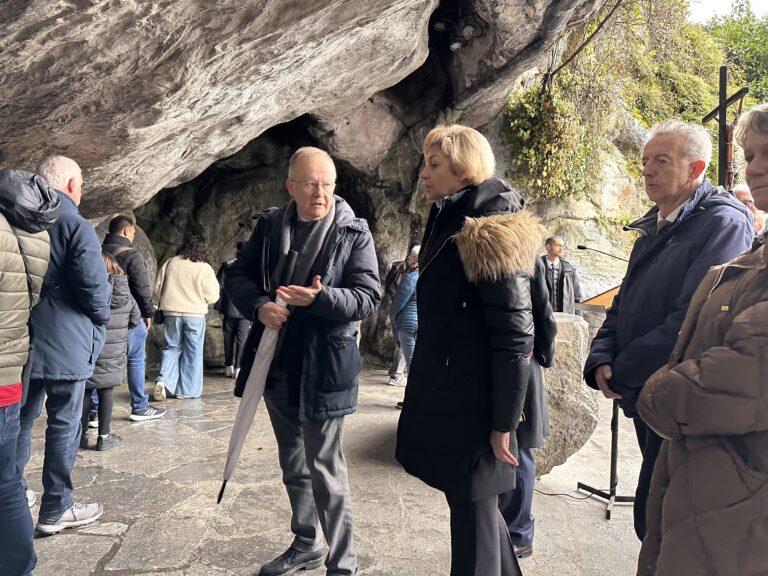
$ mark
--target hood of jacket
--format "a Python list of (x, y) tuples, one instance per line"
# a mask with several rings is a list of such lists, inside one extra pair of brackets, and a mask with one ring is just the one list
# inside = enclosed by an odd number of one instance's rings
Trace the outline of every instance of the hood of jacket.
[(12, 226), (30, 233), (37, 233), (48, 229), (57, 221), (60, 202), (57, 192), (41, 177), (35, 174), (21, 170), (11, 169), (0, 169), (0, 209)]
[(477, 186), (470, 200), (469, 213), (470, 216), (487, 216), (496, 213), (503, 213), (516, 212), (524, 208), (525, 203), (522, 197), (504, 180), (497, 178), (491, 178), (484, 181)]
[(521, 273), (533, 277), (536, 262), (546, 231), (537, 217), (526, 210), (513, 213), (502, 213), (476, 218), (468, 217), (454, 239), (467, 277), (470, 282), (488, 281), (492, 282)]
[[(696, 190), (690, 200), (686, 202), (674, 224), (680, 223), (688, 217), (698, 211), (716, 206), (727, 205), (737, 209), (749, 219), (751, 216), (747, 208), (730, 193), (714, 186), (706, 177)], [(659, 209), (655, 204), (643, 217), (623, 227), (625, 231), (636, 231), (643, 235), (648, 235), (655, 232)]]
[(109, 279), (112, 285), (112, 292), (110, 304), (110, 309), (119, 309), (127, 305), (132, 297), (129, 288), (128, 277), (125, 275), (110, 275)]

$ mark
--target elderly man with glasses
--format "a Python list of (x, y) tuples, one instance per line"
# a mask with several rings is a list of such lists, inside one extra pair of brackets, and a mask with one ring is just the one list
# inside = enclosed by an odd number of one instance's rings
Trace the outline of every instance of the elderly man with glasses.
[[(265, 327), (282, 330), (267, 381), (265, 400), (277, 442), (279, 459), (292, 510), (293, 542), (285, 552), (262, 567), (259, 576), (280, 576), (321, 566), (324, 557), (318, 527), (321, 527), (329, 548), (325, 563), (328, 576), (356, 575), (358, 566), (352, 540), (351, 500), (342, 445), (344, 416), (356, 410), (358, 375), (363, 366), (355, 339), (358, 322), (372, 314), (380, 301), (380, 282), (372, 237), (365, 220), (357, 218), (345, 200), (334, 195), (336, 171), (330, 156), (319, 148), (301, 147), (290, 160), (286, 187), (292, 199), (285, 206), (268, 210), (260, 218), (251, 239), (227, 270), (224, 288), (239, 311), (255, 323), (246, 344), (234, 394), (241, 396), (254, 360), (254, 353)], [(273, 302), (276, 296), (288, 304), (287, 309)]]

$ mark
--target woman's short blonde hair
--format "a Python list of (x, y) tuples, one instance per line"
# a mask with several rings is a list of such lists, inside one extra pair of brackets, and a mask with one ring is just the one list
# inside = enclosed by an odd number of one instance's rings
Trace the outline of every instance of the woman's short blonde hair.
[(495, 169), (495, 158), (489, 142), (481, 133), (469, 127), (458, 125), (443, 126), (432, 129), (428, 134), (423, 145), (423, 151), (425, 155), (432, 146), (437, 145), (440, 149), (449, 159), (451, 170), (455, 175), (463, 177), (470, 185), (476, 185), (493, 176)]
[(768, 134), (768, 101), (758, 105), (739, 118), (735, 131), (735, 137), (737, 142), (742, 148), (745, 146), (747, 137), (750, 132), (756, 132)]

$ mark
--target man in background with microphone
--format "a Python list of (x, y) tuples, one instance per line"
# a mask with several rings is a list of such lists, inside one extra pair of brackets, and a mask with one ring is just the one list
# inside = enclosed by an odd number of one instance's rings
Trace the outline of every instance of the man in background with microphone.
[(646, 380), (668, 361), (693, 293), (710, 267), (727, 261), (750, 247), (754, 231), (746, 208), (732, 196), (717, 189), (704, 176), (711, 157), (712, 143), (709, 134), (703, 127), (672, 120), (660, 123), (652, 128), (642, 156), (643, 176), (648, 197), (655, 205), (641, 218), (624, 228), (639, 233), (631, 254), (626, 275), (601, 327), (592, 343), (583, 375), (588, 385), (601, 391), (607, 398), (618, 400), (626, 416), (633, 418), (639, 445), (643, 458), (634, 501), (634, 528), (641, 541), (646, 532), (645, 511), (652, 472), (662, 439), (640, 419), (635, 406), (639, 393)]

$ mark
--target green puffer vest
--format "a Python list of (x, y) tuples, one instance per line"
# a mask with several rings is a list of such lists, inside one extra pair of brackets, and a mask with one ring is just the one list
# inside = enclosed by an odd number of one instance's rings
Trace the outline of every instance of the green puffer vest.
[[(46, 272), (50, 255), (49, 234), (45, 231), (31, 234), (11, 226), (5, 216), (0, 213), (0, 386), (18, 384), (21, 380), (22, 369), (27, 362), (29, 347), (29, 337), (28, 324), (31, 306), (38, 301), (43, 279)], [(33, 302), (30, 302), (30, 289), (32, 293)]]

